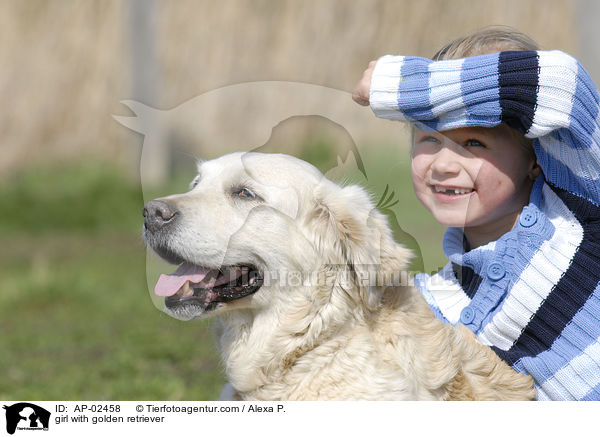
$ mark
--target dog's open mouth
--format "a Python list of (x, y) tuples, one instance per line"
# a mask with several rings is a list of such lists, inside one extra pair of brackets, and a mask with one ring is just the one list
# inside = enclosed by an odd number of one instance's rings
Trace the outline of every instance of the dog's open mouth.
[(161, 274), (155, 288), (156, 295), (165, 297), (165, 304), (168, 309), (174, 309), (181, 306), (191, 305), (199, 307), (205, 311), (211, 310), (219, 303), (228, 302), (248, 296), (256, 292), (262, 286), (263, 278), (260, 272), (252, 266), (235, 266), (223, 267), (217, 270), (205, 268), (188, 263), (183, 263), (176, 271), (169, 275)]

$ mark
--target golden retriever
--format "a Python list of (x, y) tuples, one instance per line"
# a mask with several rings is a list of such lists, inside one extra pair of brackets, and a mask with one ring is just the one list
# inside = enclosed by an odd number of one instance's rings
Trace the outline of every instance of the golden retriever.
[(356, 185), (342, 187), (325, 178), (315, 167), (301, 160), (282, 154), (237, 153), (200, 163), (189, 192), (153, 200), (145, 205), (144, 237), (148, 245), (163, 258), (180, 266), (173, 274), (161, 275), (154, 292), (165, 297), (165, 310), (181, 320), (215, 316), (217, 342), (229, 383), (221, 398), (249, 400), (528, 400), (534, 397), (532, 378), (515, 372), (490, 349), (480, 344), (466, 327), (447, 325), (436, 319), (419, 293), (401, 279), (412, 253), (394, 241), (385, 216), (378, 211), (364, 189)]

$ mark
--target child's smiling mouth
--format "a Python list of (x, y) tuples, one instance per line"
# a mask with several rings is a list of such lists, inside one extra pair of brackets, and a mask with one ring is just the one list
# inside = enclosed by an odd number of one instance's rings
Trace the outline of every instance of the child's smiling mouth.
[(452, 186), (434, 185), (430, 185), (431, 190), (436, 198), (442, 201), (449, 201), (463, 199), (471, 195), (476, 191), (472, 188), (460, 187)]

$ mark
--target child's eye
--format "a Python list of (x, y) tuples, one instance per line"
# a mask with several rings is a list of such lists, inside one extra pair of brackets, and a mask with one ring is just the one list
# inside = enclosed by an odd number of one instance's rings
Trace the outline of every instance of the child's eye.
[(470, 147), (481, 147), (485, 148), (486, 147), (483, 143), (478, 140), (474, 139), (470, 139), (465, 142), (465, 146)]
[(418, 141), (421, 142), (429, 142), (438, 144), (442, 142), (437, 138), (432, 136), (424, 136)]

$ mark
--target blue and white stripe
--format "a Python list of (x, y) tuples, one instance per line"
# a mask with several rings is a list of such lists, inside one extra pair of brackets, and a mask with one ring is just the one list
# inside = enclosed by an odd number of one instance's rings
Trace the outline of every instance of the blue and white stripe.
[(442, 64), (438, 63), (430, 63), (428, 67), (429, 79), (429, 83), (428, 87), (431, 91), (429, 94), (429, 103), (433, 117), (439, 120), (439, 124), (445, 125), (452, 125), (452, 123), (458, 123), (466, 117), (466, 108), (464, 102), (462, 101), (461, 78), (463, 59), (459, 59), (450, 61)]
[(540, 399), (551, 399), (580, 400), (591, 394), (600, 383), (600, 328), (597, 319), (597, 315), (600, 311), (600, 285), (594, 292), (584, 307), (580, 310), (554, 343), (551, 349), (543, 352), (536, 357), (524, 357), (517, 365), (534, 376), (539, 386), (538, 391)]

